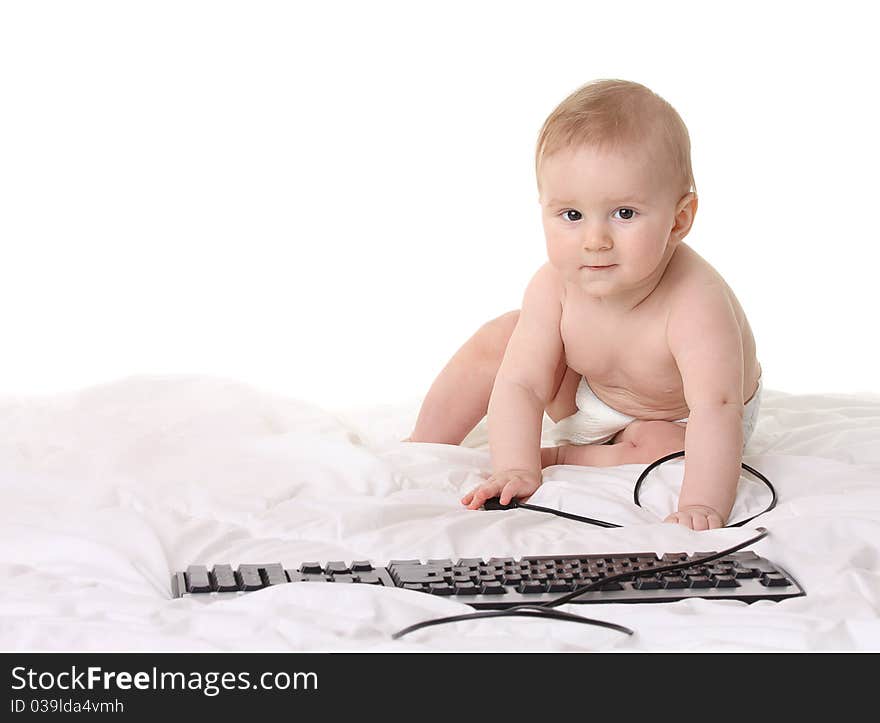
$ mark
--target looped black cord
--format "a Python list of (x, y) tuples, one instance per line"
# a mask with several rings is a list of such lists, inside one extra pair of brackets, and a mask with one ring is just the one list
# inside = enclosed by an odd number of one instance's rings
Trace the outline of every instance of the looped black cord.
[(393, 634), (391, 639), (397, 639), (416, 630), (435, 625), (461, 621), (485, 618), (517, 616), (532, 617), (544, 617), (567, 621), (594, 625), (609, 628), (630, 635), (635, 633), (627, 627), (608, 622), (571, 614), (563, 611), (552, 610), (549, 606), (539, 605), (523, 605), (502, 610), (486, 611), (432, 619), (411, 625)]
[[(731, 524), (725, 525), (725, 527), (738, 527), (773, 509), (776, 505), (778, 499), (776, 491), (769, 479), (752, 467), (742, 462), (742, 468), (754, 475), (764, 482), (771, 492), (771, 502), (764, 510), (744, 520)], [(678, 457), (682, 457), (686, 454), (684, 450), (667, 455), (653, 462), (641, 473), (635, 484), (633, 496), (635, 504), (640, 507), (639, 491), (643, 482), (647, 476), (653, 469), (661, 464)]]
[[(618, 528), (622, 525), (594, 519), (559, 510), (521, 502), (513, 498), (508, 505), (493, 505), (491, 509), (498, 509), (519, 508), (548, 513), (569, 519), (607, 528)], [(778, 497), (775, 489), (767, 477), (749, 465), (742, 463), (742, 468), (759, 478), (767, 486), (771, 493), (771, 500), (769, 505), (762, 511), (741, 521), (724, 526), (727, 527), (738, 527), (775, 508)], [(663, 457), (653, 462), (645, 468), (638, 478), (635, 484), (633, 494), (634, 503), (640, 507), (639, 492), (642, 484), (652, 470), (661, 464), (676, 458), (685, 456), (684, 450)], [(489, 509), (488, 500), (485, 506)]]

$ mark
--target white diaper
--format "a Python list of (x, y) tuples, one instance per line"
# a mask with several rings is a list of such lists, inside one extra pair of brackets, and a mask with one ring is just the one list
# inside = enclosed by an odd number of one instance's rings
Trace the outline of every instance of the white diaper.
[[(583, 376), (576, 391), (576, 404), (579, 410), (574, 414), (559, 421), (552, 429), (552, 435), (559, 444), (602, 444), (607, 442), (636, 419), (611, 408), (596, 396)], [(757, 390), (745, 405), (743, 419), (743, 445), (744, 449), (754, 429), (760, 405), (762, 383), (759, 377)], [(688, 418), (673, 421), (685, 423)]]

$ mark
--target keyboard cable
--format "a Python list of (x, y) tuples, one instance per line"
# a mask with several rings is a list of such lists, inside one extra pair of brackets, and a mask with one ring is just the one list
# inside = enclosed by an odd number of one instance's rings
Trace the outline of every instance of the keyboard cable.
[[(608, 528), (618, 528), (622, 525), (580, 516), (575, 514), (531, 504), (523, 503), (513, 499), (509, 505), (497, 505), (494, 509), (520, 508), (549, 513), (569, 519)], [(771, 493), (771, 500), (765, 509), (743, 520), (724, 526), (727, 527), (739, 527), (764, 514), (775, 508), (778, 498), (775, 488), (766, 476), (747, 464), (742, 463), (742, 468), (754, 475), (764, 483)], [(639, 497), (639, 493), (644, 481), (653, 469), (666, 462), (685, 455), (685, 451), (679, 451), (663, 457), (651, 463), (640, 475), (635, 484), (633, 495), (634, 502), (637, 506), (642, 507)]]
[[(552, 609), (606, 584), (640, 576), (682, 569), (705, 563), (733, 553), (763, 538), (769, 534), (765, 527), (757, 527), (758, 534), (738, 544), (716, 553), (692, 560), (658, 567), (652, 567), (620, 573), (579, 587), (548, 602), (531, 605), (521, 605), (501, 610), (484, 611), (431, 619), (404, 628), (392, 634), (392, 639), (398, 639), (414, 631), (436, 625), (484, 618), (521, 616), (530, 617), (541, 617), (605, 627), (630, 635), (635, 632), (624, 626)], [(513, 500), (502, 508), (520, 508), (555, 514), (561, 517), (608, 528), (623, 526), (549, 508), (522, 503)], [(771, 482), (763, 474), (742, 462), (742, 467), (762, 480), (771, 492), (771, 501), (764, 511), (725, 527), (739, 527), (774, 508), (778, 499), (776, 491)], [(634, 503), (641, 507), (639, 491), (644, 480), (653, 469), (669, 460), (684, 456), (686, 452), (680, 451), (661, 458), (653, 462), (641, 473), (634, 487)]]

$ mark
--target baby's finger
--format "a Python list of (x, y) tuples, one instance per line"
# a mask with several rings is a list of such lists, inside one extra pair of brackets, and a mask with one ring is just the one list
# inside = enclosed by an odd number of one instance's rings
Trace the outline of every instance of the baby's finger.
[(706, 515), (702, 513), (694, 513), (690, 515), (692, 522), (692, 528), (696, 531), (704, 531), (709, 529), (709, 522)]
[(528, 481), (518, 476), (514, 476), (502, 489), (500, 495), (500, 503), (504, 505), (509, 504), (511, 499), (520, 497), (521, 494), (529, 493), (531, 486)]
[(466, 506), (470, 509), (477, 509), (482, 506), (485, 501), (497, 495), (499, 485), (495, 484), (484, 485), (475, 490), (471, 500)]
[(665, 521), (676, 523), (681, 525), (689, 529), (694, 529), (690, 514), (678, 512), (669, 515)]
[(707, 517), (708, 521), (708, 529), (716, 529), (721, 528), (724, 526), (722, 521), (719, 515), (711, 514)]

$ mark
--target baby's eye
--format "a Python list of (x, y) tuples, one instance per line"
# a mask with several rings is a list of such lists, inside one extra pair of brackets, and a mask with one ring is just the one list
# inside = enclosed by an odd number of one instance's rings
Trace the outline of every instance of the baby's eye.
[[(571, 209), (569, 210), (563, 211), (561, 215), (565, 218), (565, 220), (571, 221), (575, 221), (580, 220), (581, 216), (580, 212), (576, 210)], [(571, 213), (572, 214), (577, 214), (577, 218), (572, 218), (567, 215)]]
[(615, 213), (618, 211), (621, 213), (621, 220), (631, 220), (635, 216), (637, 212), (633, 209), (629, 208), (619, 208)]

